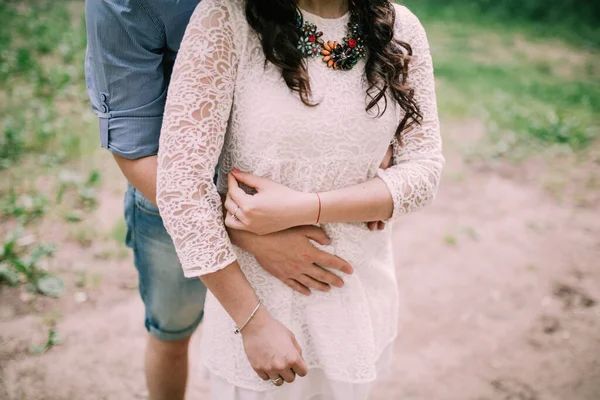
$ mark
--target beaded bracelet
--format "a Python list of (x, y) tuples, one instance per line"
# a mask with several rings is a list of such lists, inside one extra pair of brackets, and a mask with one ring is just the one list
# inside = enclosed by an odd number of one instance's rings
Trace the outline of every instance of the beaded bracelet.
[(261, 305), (263, 303), (259, 300), (258, 304), (256, 306), (250, 315), (245, 322), (241, 327), (235, 327), (234, 334), (238, 334), (241, 333), (242, 329), (246, 326), (256, 313)]

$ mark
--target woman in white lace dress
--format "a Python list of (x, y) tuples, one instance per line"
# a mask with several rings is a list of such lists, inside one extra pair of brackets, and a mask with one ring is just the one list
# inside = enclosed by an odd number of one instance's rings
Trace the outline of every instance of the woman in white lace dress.
[[(432, 64), (425, 32), (418, 20), (407, 8), (382, 0), (203, 0), (193, 15), (184, 38), (170, 84), (160, 144), (157, 200), (166, 226), (173, 239), (186, 276), (201, 278), (209, 288), (202, 339), (202, 359), (210, 378), (215, 400), (249, 400), (366, 399), (375, 380), (389, 369), (397, 326), (398, 296), (393, 261), (390, 229), (370, 231), (365, 222), (393, 219), (426, 206), (434, 199), (443, 164)], [(324, 249), (348, 261), (354, 268), (353, 274), (344, 278), (345, 287), (305, 296), (294, 291), (262, 269), (252, 255), (230, 244), (227, 228), (263, 234), (312, 223), (322, 226), (333, 241)], [(378, 168), (391, 141), (394, 145), (393, 165), (385, 171)], [(213, 184), (213, 173), (219, 165), (218, 185)]]

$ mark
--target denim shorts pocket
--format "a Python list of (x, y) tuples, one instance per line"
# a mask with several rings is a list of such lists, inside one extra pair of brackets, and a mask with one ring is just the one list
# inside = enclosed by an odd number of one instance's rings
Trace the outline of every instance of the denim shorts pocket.
[(158, 207), (148, 200), (139, 190), (135, 190), (135, 204), (137, 208), (141, 211), (145, 213), (153, 216), (160, 217), (160, 215)]

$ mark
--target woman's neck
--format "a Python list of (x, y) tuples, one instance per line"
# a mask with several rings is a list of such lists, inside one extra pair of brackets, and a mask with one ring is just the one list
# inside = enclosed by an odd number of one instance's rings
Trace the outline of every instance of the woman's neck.
[(298, 7), (310, 13), (323, 18), (339, 18), (346, 14), (348, 10), (348, 0), (297, 0)]

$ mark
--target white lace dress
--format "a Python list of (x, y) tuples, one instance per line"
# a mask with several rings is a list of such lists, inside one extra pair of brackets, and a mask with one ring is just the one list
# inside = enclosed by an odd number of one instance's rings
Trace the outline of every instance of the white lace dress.
[[(226, 193), (226, 173), (235, 168), (274, 180), (300, 191), (325, 191), (357, 184), (379, 176), (388, 186), (394, 200), (393, 218), (422, 208), (434, 199), (443, 164), (431, 58), (425, 33), (417, 18), (404, 7), (396, 5), (395, 36), (411, 44), (414, 53), (408, 77), (424, 117), (422, 124), (403, 136), (403, 145), (394, 147), (394, 166), (384, 171), (378, 168), (403, 114), (391, 100), (384, 115), (378, 119), (365, 111), (366, 87), (363, 60), (350, 71), (334, 71), (317, 58), (308, 60), (308, 70), (314, 99), (320, 103), (317, 107), (306, 107), (286, 86), (277, 67), (267, 64), (258, 38), (245, 19), (243, 0), (203, 0), (193, 15), (183, 41), (169, 89), (160, 144), (157, 200), (166, 226), (173, 239), (186, 276), (196, 277), (222, 269), (236, 260), (272, 316), (288, 327), (297, 337), (310, 371), (306, 377), (278, 388), (258, 377), (246, 359), (241, 336), (233, 334), (235, 324), (211, 293), (207, 295), (202, 343), (202, 360), (212, 379), (213, 396), (220, 400), (249, 400), (366, 399), (371, 385), (391, 364), (391, 344), (396, 336), (398, 299), (390, 229), (371, 233), (364, 223), (332, 223), (323, 225), (333, 244), (322, 248), (348, 261), (356, 269), (352, 276), (343, 276), (345, 287), (306, 297), (293, 291), (260, 267), (252, 255), (232, 245), (224, 228), (219, 193)], [(305, 12), (304, 17), (324, 32), (324, 39), (339, 40), (345, 36), (349, 15), (336, 19), (324, 19)], [(212, 183), (213, 171), (220, 160), (218, 185)]]

